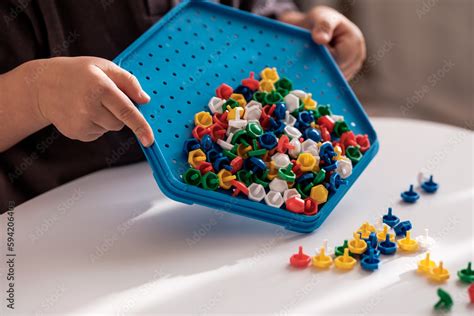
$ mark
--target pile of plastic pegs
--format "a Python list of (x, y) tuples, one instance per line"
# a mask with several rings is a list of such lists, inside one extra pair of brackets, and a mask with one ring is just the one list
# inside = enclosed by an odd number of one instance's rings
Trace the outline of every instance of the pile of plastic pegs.
[[(382, 256), (391, 256), (397, 253), (405, 254), (423, 252), (417, 263), (417, 271), (420, 276), (424, 276), (432, 283), (440, 284), (445, 283), (451, 276), (441, 260), (438, 265), (432, 259), (429, 251), (435, 244), (435, 240), (430, 236), (427, 228), (423, 234), (415, 238), (411, 237), (412, 227), (411, 221), (402, 221), (393, 212), (390, 207), (387, 213), (379, 217), (378, 221), (373, 225), (368, 222), (363, 223), (354, 233), (352, 240), (344, 240), (343, 244), (331, 249), (326, 239), (313, 258), (305, 253), (301, 245), (297, 252), (291, 256), (289, 262), (291, 266), (300, 269), (306, 268), (311, 265), (320, 270), (327, 270), (333, 266), (339, 270), (352, 270), (359, 262), (361, 269), (372, 272), (379, 269), (382, 262)], [(474, 272), (470, 261), (466, 267), (457, 272), (459, 283), (469, 285), (467, 290), (471, 303), (474, 303)], [(437, 310), (450, 310), (454, 303), (449, 293), (440, 288), (437, 292), (439, 300), (433, 307)]]
[(195, 113), (194, 127), (191, 138), (185, 141), (184, 152), (187, 156), (190, 167), (182, 176), (184, 182), (210, 190), (222, 190), (235, 196), (242, 195), (255, 202), (264, 201), (267, 205), (278, 208), (284, 205), (288, 211), (309, 216), (317, 214), (320, 208), (340, 186), (346, 184), (346, 178), (351, 175), (353, 167), (371, 146), (367, 135), (355, 135), (345, 121), (343, 116), (333, 114), (329, 105), (318, 104), (313, 98), (311, 93), (294, 89), (292, 81), (286, 78), (281, 78), (275, 68), (266, 68), (261, 73), (258, 81), (253, 72), (235, 89), (225, 84), (220, 85), (208, 103), (209, 111)]
[[(342, 245), (335, 247), (333, 252), (328, 250), (327, 242), (323, 245), (315, 256), (311, 259), (300, 246), (299, 252), (293, 255), (290, 259), (290, 265), (300, 268), (309, 266), (311, 262), (314, 267), (326, 269), (333, 265), (338, 269), (345, 270), (349, 270), (355, 267), (358, 262), (363, 270), (370, 271), (378, 270), (381, 263), (381, 256), (388, 256), (393, 255), (398, 252), (405, 253), (412, 253), (429, 250), (434, 244), (434, 240), (428, 234), (427, 228), (423, 235), (413, 239), (411, 235), (412, 225), (409, 221), (402, 221), (393, 213), (390, 207), (387, 213), (379, 218), (378, 222), (373, 225), (368, 222), (363, 223), (353, 234), (352, 240), (345, 240)], [(427, 274), (430, 279), (442, 282), (449, 278), (449, 274), (441, 261), (439, 266), (436, 266), (434, 262), (430, 261), (428, 253), (428, 259), (421, 260), (419, 264), (419, 271)]]

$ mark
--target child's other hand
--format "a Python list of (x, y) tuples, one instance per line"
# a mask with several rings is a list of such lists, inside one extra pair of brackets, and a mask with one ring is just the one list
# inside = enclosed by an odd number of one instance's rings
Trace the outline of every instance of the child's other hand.
[(288, 12), (280, 16), (278, 20), (291, 24), (310, 29), (315, 42), (327, 46), (329, 50), (339, 64), (340, 68), (347, 80), (350, 80), (361, 68), (366, 56), (366, 49), (364, 37), (362, 33), (358, 27), (343, 15), (331, 8), (324, 6), (317, 6), (305, 14), (300, 12)]
[(69, 138), (84, 141), (94, 141), (108, 131), (119, 131), (126, 125), (135, 133), (144, 146), (150, 146), (154, 140), (152, 129), (132, 102), (132, 100), (139, 104), (148, 103), (151, 99), (142, 89), (138, 81), (133, 75), (107, 60), (94, 57), (58, 57), (44, 61), (43, 67), (39, 69), (39, 75), (36, 86), (37, 92), (37, 106), (46, 123), (55, 125), (60, 132)]

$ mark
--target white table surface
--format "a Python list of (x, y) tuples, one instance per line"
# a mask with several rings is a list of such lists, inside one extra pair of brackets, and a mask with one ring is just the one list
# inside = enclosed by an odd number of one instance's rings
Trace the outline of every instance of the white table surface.
[[(456, 272), (473, 259), (473, 133), (459, 128), (419, 121), (391, 119), (373, 119), (381, 144), (379, 154), (325, 222), (315, 233), (305, 235), (289, 232), (273, 225), (199, 206), (188, 206), (169, 200), (159, 190), (146, 163), (98, 172), (60, 187), (19, 206), (15, 209), (16, 249), (16, 314), (150, 314), (191, 313), (206, 314), (235, 313), (276, 314), (297, 313), (326, 315), (331, 314), (432, 314), (438, 286), (415, 273), (416, 263), (423, 254), (383, 257), (379, 272), (369, 273), (357, 268), (347, 273), (341, 273), (335, 270), (319, 271), (312, 268), (297, 271), (288, 267), (289, 256), (301, 245), (313, 255), (324, 239), (328, 239), (330, 246), (339, 245), (365, 220), (373, 221), (391, 205), (402, 220), (412, 220), (415, 237), (428, 228), (437, 241), (431, 257), (436, 260), (443, 259), (452, 276), (442, 287), (450, 292), (454, 300), (453, 315), (473, 313), (474, 307), (468, 304), (467, 287), (457, 280)], [(434, 195), (422, 194), (416, 205), (403, 205), (398, 196), (411, 183), (415, 183), (419, 170), (432, 172), (441, 189)], [(5, 234), (6, 216), (1, 216), (2, 263), (0, 315), (14, 314), (5, 309)]]

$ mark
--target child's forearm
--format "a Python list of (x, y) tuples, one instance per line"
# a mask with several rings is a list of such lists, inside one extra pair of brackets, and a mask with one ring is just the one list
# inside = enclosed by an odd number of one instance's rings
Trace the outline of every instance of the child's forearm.
[(47, 121), (41, 114), (37, 105), (38, 82), (41, 78), (42, 73), (48, 66), (48, 60), (36, 60), (25, 63), (10, 71), (0, 76), (0, 152), (4, 151), (28, 136), (48, 125)]

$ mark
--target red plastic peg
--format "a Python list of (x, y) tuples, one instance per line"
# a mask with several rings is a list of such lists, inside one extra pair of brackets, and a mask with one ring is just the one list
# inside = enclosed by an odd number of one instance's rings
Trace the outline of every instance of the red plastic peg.
[(473, 285), (472, 283), (468, 289), (468, 294), (470, 299), (470, 303), (473, 304), (474, 304), (474, 282)]
[(351, 131), (347, 131), (342, 134), (340, 138), (340, 143), (343, 147), (343, 149), (347, 148), (349, 146), (357, 146), (357, 144), (354, 133)]
[(195, 127), (192, 132), (193, 137), (200, 141), (203, 136), (207, 134), (210, 134), (210, 129), (202, 126), (200, 126), (199, 125)]
[(283, 134), (280, 138), (277, 146), (277, 150), (281, 153), (285, 153), (287, 150), (291, 150), (294, 149), (294, 146), (290, 144), (289, 138), (287, 135)]
[(360, 148), (359, 148), (362, 153), (365, 153), (370, 147), (371, 146), (370, 141), (367, 134), (363, 135), (357, 135), (356, 137), (356, 141)]
[(302, 175), (301, 166), (298, 162), (295, 161), (297, 160), (292, 160), (293, 166), (292, 170), (295, 174), (297, 178), (301, 176)]
[(290, 258), (290, 265), (294, 267), (301, 268), (305, 268), (309, 265), (311, 261), (311, 257), (303, 253), (303, 249), (302, 246), (299, 246), (299, 250), (297, 254), (293, 254)]
[(232, 180), (231, 183), (234, 188), (234, 191), (232, 195), (234, 197), (240, 194), (241, 193), (247, 196), (248, 196), (249, 192), (249, 190), (245, 184), (241, 182), (236, 180)]
[(227, 111), (222, 114), (216, 112), (213, 116), (213, 122), (218, 125), (225, 129), (227, 129), (228, 125), (227, 116), (228, 116), (228, 112)]
[(327, 128), (324, 126), (320, 126), (321, 137), (324, 142), (329, 141), (331, 141), (331, 135)]
[(212, 164), (209, 162), (202, 162), (199, 166), (198, 168), (201, 173), (201, 175), (203, 175), (209, 172), (213, 172), (214, 170)]
[(334, 128), (335, 123), (333, 119), (329, 116), (327, 115), (320, 117), (317, 122), (318, 122), (318, 125), (326, 127), (329, 132), (332, 133)]
[(209, 129), (210, 134), (212, 141), (216, 142), (219, 139), (224, 139), (226, 135), (226, 129), (221, 126), (217, 124), (213, 124)]
[(234, 174), (238, 171), (242, 169), (243, 165), (243, 158), (239, 156), (235, 158), (230, 162), (230, 165), (232, 168), (231, 172)]
[(241, 81), (242, 85), (248, 88), (253, 91), (255, 91), (259, 89), (259, 81), (255, 79), (255, 75), (254, 72), (250, 72), (250, 77)]
[(315, 201), (309, 197), (304, 200), (305, 203), (304, 208), (304, 214), (308, 216), (316, 215), (318, 211), (318, 205), (316, 201)]
[(304, 213), (305, 209), (305, 204), (304, 200), (298, 197), (298, 196), (294, 196), (286, 200), (285, 205), (286, 203), (286, 209), (294, 213), (298, 213), (299, 214)]
[(224, 83), (223, 82), (216, 90), (216, 94), (218, 98), (225, 99), (225, 100), (229, 99), (233, 92), (233, 88), (228, 85)]
[(264, 119), (269, 119), (272, 115), (276, 108), (276, 105), (274, 104), (272, 105), (267, 105), (263, 107), (262, 112), (261, 118), (262, 117)]
[(261, 126), (265, 129), (269, 128), (270, 124), (270, 118), (268, 117), (264, 117), (262, 116), (259, 121)]

